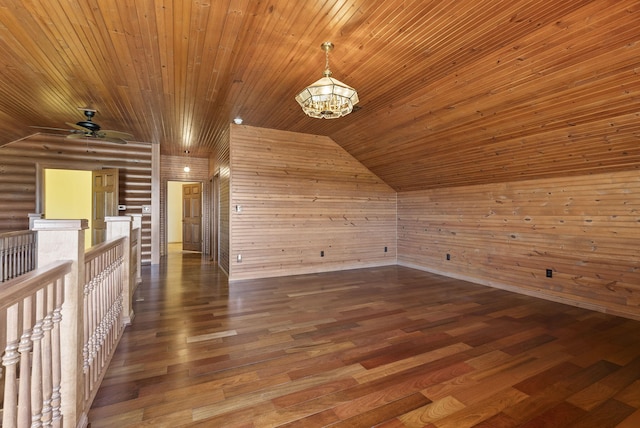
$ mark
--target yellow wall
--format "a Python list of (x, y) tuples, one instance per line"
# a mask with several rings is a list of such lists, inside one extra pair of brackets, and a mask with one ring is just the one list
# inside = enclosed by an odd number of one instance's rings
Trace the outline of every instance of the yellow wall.
[(169, 181), (168, 183), (167, 212), (168, 216), (167, 233), (167, 243), (182, 243), (182, 212), (181, 208), (182, 200), (182, 185), (185, 183)]
[[(45, 197), (44, 216), (48, 219), (89, 219), (89, 227), (91, 227), (92, 208), (91, 199), (91, 171), (49, 169), (45, 169)], [(85, 231), (85, 248), (91, 248), (91, 235), (90, 230)]]

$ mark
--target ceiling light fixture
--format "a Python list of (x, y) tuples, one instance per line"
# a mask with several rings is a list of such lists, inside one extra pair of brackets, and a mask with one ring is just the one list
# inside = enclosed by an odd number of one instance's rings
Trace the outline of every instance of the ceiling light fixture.
[(320, 46), (325, 53), (325, 69), (323, 73), (323, 77), (319, 80), (307, 87), (296, 96), (296, 100), (300, 105), (305, 113), (310, 117), (330, 119), (342, 117), (352, 112), (353, 106), (359, 102), (357, 91), (353, 88), (331, 77), (332, 73), (329, 67), (329, 53), (335, 46), (330, 42), (325, 42)]
[(184, 166), (183, 171), (186, 173), (190, 172), (189, 161), (189, 150), (185, 150), (184, 152), (187, 158), (187, 164)]
[(243, 123), (243, 119), (239, 117), (236, 117), (233, 121), (235, 124), (240, 125)]

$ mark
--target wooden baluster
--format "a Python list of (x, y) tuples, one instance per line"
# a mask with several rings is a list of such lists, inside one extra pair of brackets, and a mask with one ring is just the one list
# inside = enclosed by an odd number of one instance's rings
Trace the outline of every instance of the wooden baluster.
[(5, 348), (5, 352), (2, 358), (2, 363), (5, 368), (5, 388), (2, 426), (8, 428), (17, 426), (17, 409), (18, 401), (17, 378), (17, 365), (20, 358), (18, 351), (19, 342), (18, 338), (19, 322), (18, 318), (19, 314), (19, 308), (18, 304), (14, 304), (6, 311), (6, 333), (7, 343)]
[[(95, 301), (95, 295), (94, 291), (98, 278), (94, 276), (89, 284), (87, 298), (88, 312), (86, 315), (86, 320), (89, 337), (88, 338), (87, 347), (88, 347), (86, 380), (85, 378), (87, 397), (90, 392), (93, 369), (93, 364), (95, 348), (95, 318), (96, 314)], [(98, 260), (94, 260), (91, 264), (92, 277), (94, 275), (95, 265)]]
[(15, 237), (12, 237), (11, 241), (11, 263), (10, 274), (10, 278), (13, 278), (17, 276), (16, 270), (16, 241)]
[(104, 259), (105, 267), (102, 286), (99, 291), (100, 299), (100, 313), (99, 324), (100, 344), (96, 376), (99, 374), (99, 370), (102, 365), (105, 358), (105, 352), (108, 341), (108, 308), (110, 289), (110, 285), (112, 280), (111, 271), (111, 266), (109, 262), (109, 251)]
[(5, 258), (5, 240), (6, 239), (0, 238), (0, 282), (4, 282), (6, 279)]
[(104, 257), (101, 257), (99, 280), (94, 291), (96, 314), (94, 325), (95, 331), (95, 344), (92, 366), (91, 386), (93, 390), (98, 373), (100, 364), (100, 359), (102, 348), (102, 337), (103, 331), (102, 327), (103, 303), (103, 290), (105, 282), (105, 278), (106, 274), (104, 270)]
[(27, 252), (26, 251), (27, 247), (26, 242), (28, 238), (28, 236), (24, 235), (20, 237), (20, 243), (18, 252), (19, 254), (19, 274), (21, 275), (27, 271), (26, 264), (26, 256)]
[(33, 329), (32, 340), (33, 344), (32, 365), (31, 394), (31, 428), (41, 427), (42, 409), (42, 373), (43, 369), (42, 364), (42, 340), (44, 336), (43, 326), (44, 320), (44, 289), (40, 289), (36, 294), (36, 321)]
[(98, 351), (96, 356), (93, 382), (92, 387), (96, 384), (104, 358), (105, 345), (107, 332), (105, 320), (108, 294), (108, 288), (110, 280), (108, 260), (108, 256), (103, 259), (103, 264), (102, 268), (100, 286), (96, 293), (99, 300), (99, 313), (97, 321), (98, 329)]
[(99, 260), (99, 264), (98, 271), (99, 269), (98, 280), (93, 291), (95, 312), (94, 325), (93, 323), (94, 339), (94, 345), (92, 367), (92, 372), (91, 385), (93, 389), (99, 365), (100, 352), (102, 348), (102, 326), (101, 322), (102, 318), (102, 303), (103, 305), (102, 293), (105, 281), (104, 262), (104, 256), (101, 256)]
[(31, 384), (31, 356), (32, 346), (33, 306), (33, 296), (28, 296), (23, 299), (22, 307), (23, 311), (22, 316), (23, 325), (22, 329), (22, 333), (18, 349), (20, 356), (20, 371), (18, 403), (18, 416), (17, 420), (18, 426), (25, 426), (30, 424), (31, 418), (30, 390)]
[[(120, 315), (117, 309), (117, 292), (120, 272), (117, 258), (112, 265), (110, 276), (110, 284), (106, 308), (107, 311), (106, 316), (107, 320), (106, 325), (106, 332), (105, 347), (103, 359), (105, 365), (111, 351), (117, 327), (116, 317)], [(115, 248), (113, 253), (117, 252)]]
[[(84, 284), (83, 299), (84, 324), (83, 327), (83, 344), (82, 348), (83, 358), (83, 373), (84, 395), (85, 399), (89, 396), (90, 392), (88, 379), (90, 371), (90, 357), (92, 341), (91, 332), (92, 315), (91, 298), (91, 282)], [(92, 269), (93, 261), (86, 266), (87, 276), (90, 278), (92, 274)]]
[(53, 315), (55, 296), (54, 283), (50, 283), (45, 291), (46, 295), (46, 308), (43, 326), (44, 337), (42, 343), (42, 358), (43, 376), (42, 380), (43, 396), (42, 421), (43, 426), (50, 426), (52, 418), (52, 391), (53, 387), (52, 372), (52, 343)]
[(55, 282), (55, 308), (53, 312), (52, 323), (53, 321), (52, 338), (52, 395), (51, 399), (52, 415), (52, 426), (58, 428), (62, 426), (61, 401), (60, 389), (61, 383), (61, 361), (60, 357), (61, 353), (60, 342), (60, 323), (62, 318), (61, 311), (64, 295), (64, 280), (60, 279)]
[(6, 258), (6, 260), (5, 281), (11, 278), (12, 278), (13, 273), (12, 272), (12, 242), (11, 237), (8, 237), (5, 241), (7, 245), (5, 250)]
[(23, 259), (24, 253), (24, 236), (19, 236), (18, 238), (17, 236), (16, 255), (16, 263), (17, 267), (16, 272), (16, 276), (18, 276), (24, 273)]
[(102, 271), (102, 256), (96, 259), (95, 269), (96, 281), (92, 283), (91, 296), (91, 301), (92, 313), (90, 314), (91, 322), (90, 329), (92, 340), (92, 345), (90, 351), (90, 375), (88, 379), (90, 390), (93, 386), (93, 382), (95, 378), (96, 368), (96, 363), (100, 342), (99, 332), (100, 308), (100, 299), (99, 292), (101, 288), (104, 274)]

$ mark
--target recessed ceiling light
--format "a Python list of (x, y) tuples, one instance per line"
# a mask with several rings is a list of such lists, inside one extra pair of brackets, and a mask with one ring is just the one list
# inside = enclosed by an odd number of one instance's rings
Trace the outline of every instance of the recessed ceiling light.
[(239, 117), (235, 117), (237, 118), (233, 119), (234, 123), (238, 125), (242, 124), (243, 123), (243, 119)]

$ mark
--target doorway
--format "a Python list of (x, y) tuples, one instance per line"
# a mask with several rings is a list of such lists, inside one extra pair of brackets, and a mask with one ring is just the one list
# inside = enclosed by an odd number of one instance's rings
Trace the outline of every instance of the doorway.
[(88, 170), (49, 168), (44, 167), (40, 175), (37, 207), (47, 219), (87, 219), (89, 228), (85, 233), (85, 250), (106, 240), (106, 229), (105, 216), (118, 216), (118, 206), (119, 188), (118, 169), (106, 169)]
[(202, 252), (202, 243), (203, 239), (202, 228), (202, 183), (197, 181), (167, 181), (167, 206), (166, 210), (167, 216), (167, 253), (189, 251)]
[(220, 237), (219, 233), (220, 211), (220, 206), (219, 195), (220, 189), (219, 170), (210, 181), (211, 197), (210, 196), (211, 208), (210, 241), (211, 245), (210, 260), (214, 261), (219, 264), (219, 255)]
[(47, 169), (44, 169), (44, 201), (42, 214), (48, 219), (87, 219), (89, 222), (89, 231), (85, 233), (85, 249), (92, 247), (92, 236), (90, 232), (92, 226), (91, 222), (92, 216), (92, 172), (84, 170)]

